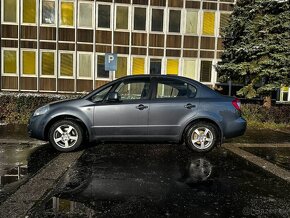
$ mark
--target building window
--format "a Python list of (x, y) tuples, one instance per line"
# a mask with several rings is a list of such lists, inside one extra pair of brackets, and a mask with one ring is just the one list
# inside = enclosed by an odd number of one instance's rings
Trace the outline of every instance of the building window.
[(116, 29), (123, 29), (127, 30), (128, 28), (128, 9), (129, 11), (128, 7), (122, 6), (117, 6), (116, 11)]
[(61, 25), (64, 26), (74, 26), (74, 2), (61, 2), (61, 19), (60, 17)]
[(36, 52), (34, 51), (22, 51), (22, 75), (31, 76), (36, 76)]
[(110, 74), (108, 70), (107, 72), (105, 69), (105, 55), (97, 55), (97, 78), (101, 78), (108, 79), (110, 78)]
[(168, 59), (167, 62), (167, 74), (176, 75), (178, 75), (179, 69), (179, 60), (177, 59)]
[(134, 30), (145, 31), (146, 31), (146, 8), (141, 8), (135, 7), (134, 10)]
[(145, 58), (139, 58), (135, 57), (133, 58), (132, 69), (132, 75), (144, 74), (145, 72)]
[(60, 55), (60, 69), (59, 73), (60, 77), (71, 78), (73, 78), (74, 72), (74, 60), (73, 53), (63, 52), (61, 52)]
[(14, 75), (18, 74), (17, 73), (17, 51), (15, 50), (2, 50), (3, 54), (3, 62), (2, 60), (3, 66), (3, 74)]
[(181, 11), (179, 10), (170, 10), (169, 15), (169, 32), (181, 33), (180, 32), (180, 27), (181, 15)]
[(229, 13), (221, 13), (220, 16), (220, 30), (219, 28), (220, 35), (223, 34), (223, 29), (228, 26), (230, 15)]
[(127, 57), (118, 57), (117, 66), (117, 71), (115, 73), (115, 78), (119, 78), (123, 77), (127, 75)]
[(186, 33), (195, 34), (197, 34), (197, 30), (198, 18), (198, 12), (196, 11), (187, 11), (186, 14)]
[(203, 17), (203, 35), (211, 35), (213, 36), (215, 32), (215, 12), (204, 12)]
[(200, 74), (200, 81), (203, 82), (211, 82), (211, 78), (212, 66), (212, 61), (201, 61)]
[(162, 59), (157, 59), (151, 58), (150, 61), (150, 74), (155, 75), (160, 75), (161, 73)]
[(110, 5), (98, 5), (98, 27), (101, 28), (110, 28), (111, 24), (110, 26), (110, 21), (111, 9)]
[(44, 0), (43, 2), (42, 0), (42, 24), (55, 24), (55, 1)]
[(23, 14), (22, 12), (23, 17), (22, 22), (24, 23), (28, 23), (35, 24), (36, 22), (36, 0), (23, 0)]
[(55, 76), (55, 52), (46, 51), (42, 51), (44, 52), (41, 52), (41, 76), (47, 77), (51, 77)]
[(10, 23), (17, 23), (17, 14), (18, 14), (17, 10), (18, 6), (17, 8), (18, 1), (16, 0), (4, 0), (3, 3), (4, 4), (3, 9), (3, 19), (2, 17), (4, 24), (5, 22)]
[(92, 54), (90, 53), (79, 53), (79, 65), (78, 70), (79, 74), (78, 77), (81, 78), (91, 79), (92, 77)]
[(152, 13), (151, 26), (151, 31), (156, 31), (163, 32), (163, 24), (164, 14), (164, 10), (162, 9), (152, 9)]
[(88, 3), (80, 2), (79, 5), (79, 15), (78, 23), (79, 27), (88, 28), (92, 28), (93, 26), (93, 5), (92, 3)]
[(289, 91), (290, 91), (288, 87), (283, 87), (281, 88), (280, 101), (290, 101)]
[(193, 79), (197, 78), (196, 77), (196, 60), (184, 60), (183, 71), (183, 76)]

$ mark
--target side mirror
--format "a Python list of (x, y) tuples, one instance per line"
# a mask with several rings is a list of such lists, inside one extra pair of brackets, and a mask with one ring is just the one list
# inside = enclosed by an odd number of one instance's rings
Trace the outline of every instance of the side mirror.
[(116, 92), (113, 92), (109, 93), (107, 100), (110, 102), (116, 102), (120, 101), (120, 95)]

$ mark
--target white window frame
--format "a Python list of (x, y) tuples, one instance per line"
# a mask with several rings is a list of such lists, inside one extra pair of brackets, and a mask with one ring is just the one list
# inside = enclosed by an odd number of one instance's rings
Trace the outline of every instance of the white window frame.
[[(38, 77), (38, 60), (37, 55), (38, 57), (37, 49), (29, 49), (23, 48), (22, 50), (21, 48), (21, 53), (20, 60), (21, 58), (20, 62), (21, 60), (20, 64), (21, 62), (20, 73), (21, 77), (31, 77), (33, 78)], [(24, 52), (27, 51), (31, 52), (31, 51), (35, 52), (35, 75), (29, 75), (23, 74), (23, 52)]]
[[(194, 78), (190, 78), (191, 79), (193, 79), (197, 81), (198, 79), (198, 73), (199, 75), (198, 70), (198, 59), (196, 58), (190, 58), (186, 57), (188, 58), (183, 58), (181, 62), (182, 64), (182, 68), (181, 73), (180, 75), (185, 77), (185, 74), (184, 76), (185, 62), (188, 61), (195, 61), (195, 67), (194, 72), (195, 70), (195, 74)], [(190, 77), (186, 77), (187, 78), (188, 78)]]
[[(214, 68), (214, 65), (217, 63), (215, 59), (205, 58), (200, 58), (198, 62), (198, 81), (204, 84), (209, 85), (213, 85), (215, 84), (216, 76), (216, 72)], [(201, 79), (201, 62), (204, 61), (210, 61), (212, 62), (211, 73), (211, 80), (208, 82), (202, 82)]]
[[(290, 87), (288, 87), (288, 91), (283, 91), (285, 90), (279, 89), (281, 90), (280, 93), (280, 102), (287, 102), (290, 101)], [(288, 99), (285, 101), (283, 99), (283, 93), (288, 93)]]
[(1, 0), (1, 23), (4, 24), (9, 24), (14, 25), (18, 24), (19, 18), (19, 0), (16, 0), (16, 22), (8, 22), (4, 21), (4, 2), (5, 1)]
[[(113, 5), (112, 3), (100, 2), (96, 2), (96, 9), (95, 24), (96, 30), (106, 30), (104, 31), (112, 30), (113, 28), (113, 19), (112, 19), (114, 11)], [(99, 5), (109, 5), (110, 7), (110, 26), (109, 28), (99, 27), (98, 26), (98, 19), (99, 9)]]
[(58, 11), (58, 7), (57, 0), (44, 0), (48, 2), (53, 2), (55, 3), (55, 7), (54, 14), (55, 20), (54, 24), (50, 24), (42, 23), (43, 9), (43, 1), (41, 0), (40, 3), (40, 22), (41, 26), (48, 26), (53, 27), (57, 26), (57, 22), (58, 22), (57, 16), (58, 16), (56, 12)]
[[(131, 30), (135, 32), (143, 33), (147, 33), (148, 29), (148, 24), (149, 22), (147, 18), (148, 14), (148, 8), (146, 6), (138, 5), (134, 5), (132, 11), (133, 12), (131, 18), (132, 16), (132, 23), (131, 21), (132, 25)], [(134, 29), (135, 23), (135, 9), (138, 8), (142, 8), (146, 10), (145, 25), (145, 30), (136, 30)]]
[[(202, 24), (200, 24), (201, 22), (201, 16), (202, 12), (200, 10), (194, 9), (185, 9), (185, 12), (183, 16), (184, 16), (184, 29), (182, 33), (182, 34), (192, 36), (197, 36), (201, 35), (202, 28)], [(188, 33), (186, 32), (187, 20), (187, 14), (190, 12), (196, 12), (197, 14), (197, 33)]]
[(165, 60), (165, 66), (164, 70), (165, 68), (164, 73), (166, 75), (175, 75), (177, 74), (167, 74), (167, 64), (168, 60), (178, 60), (178, 73), (177, 75), (180, 76), (181, 74), (181, 68), (182, 70), (181, 66), (182, 68), (181, 63), (181, 58), (179, 57), (166, 57)]
[(221, 33), (220, 28), (221, 30), (220, 22), (221, 14), (229, 14), (230, 16), (231, 13), (227, 11), (221, 11), (217, 14), (219, 15), (218, 18), (218, 24), (217, 29), (218, 27), (217, 31), (217, 35), (220, 36), (221, 36), (220, 31)]
[(142, 75), (147, 75), (149, 74), (148, 69), (148, 56), (138, 55), (131, 55), (130, 62), (131, 60), (130, 66), (130, 70), (129, 74), (130, 73), (129, 75), (133, 75), (133, 62), (134, 58), (144, 58), (144, 74), (139, 74)]
[[(75, 79), (75, 61), (76, 57), (74, 56), (76, 56), (74, 51), (71, 51), (59, 50), (58, 57), (58, 78), (63, 79)], [(61, 67), (61, 54), (73, 54), (73, 75), (71, 76), (61, 76), (61, 71), (60, 73)]]
[[(2, 67), (1, 72), (2, 77), (3, 76), (10, 76), (14, 77), (19, 75), (19, 59), (18, 48), (2, 48), (1, 51), (2, 55), (1, 56), (2, 61), (1, 59), (2, 66), (1, 64)], [(4, 70), (4, 51), (16, 51), (16, 73), (5, 73)]]
[[(164, 34), (165, 30), (165, 27), (167, 23), (166, 22), (166, 8), (162, 7), (150, 7), (150, 21), (149, 32), (152, 33), (159, 34), (157, 33), (161, 34), (160, 33)], [(155, 9), (162, 10), (163, 10), (163, 27), (162, 31), (153, 31), (152, 28), (152, 24), (153, 18), (152, 20), (153, 10), (157, 10)]]
[[(127, 32), (131, 31), (131, 20), (132, 18), (131, 9), (130, 5), (119, 4), (115, 4), (114, 13), (115, 13), (114, 20), (115, 18), (114, 26), (114, 30), (119, 31)], [(127, 7), (128, 9), (128, 21), (127, 19), (128, 25), (128, 29), (118, 29), (117, 26), (117, 7)]]
[(23, 8), (24, 1), (21, 1), (21, 9), (22, 7), (21, 16), (22, 14), (21, 19), (21, 24), (27, 25), (30, 26), (36, 26), (38, 25), (38, 21), (39, 5), (39, 1), (37, 0), (35, 0), (36, 6), (35, 21), (35, 23), (27, 23), (23, 21), (23, 17), (24, 13), (23, 11), (24, 7)]
[[(207, 37), (211, 36), (212, 37), (218, 37), (218, 31), (219, 33), (218, 29), (219, 27), (218, 22), (219, 20), (217, 14), (218, 14), (217, 11), (211, 10), (203, 10), (202, 12), (200, 26), (201, 29), (200, 34), (202, 36)], [(204, 15), (205, 12), (209, 12), (214, 13), (215, 20), (214, 25), (214, 34), (212, 35), (204, 35), (203, 32)]]
[[(76, 1), (72, 0), (60, 0), (58, 1), (59, 3), (59, 7), (58, 5), (59, 11), (58, 9), (59, 13), (58, 12), (59, 16), (59, 18), (58, 16), (59, 22), (59, 27), (64, 28), (75, 28), (77, 20), (76, 15)], [(67, 25), (63, 25), (61, 21), (62, 12), (61, 8), (61, 4), (64, 3), (73, 3), (74, 7), (73, 8), (73, 26)]]
[[(167, 34), (174, 35), (179, 35), (183, 33), (182, 28), (183, 25), (181, 24), (184, 22), (182, 22), (184, 14), (182, 8), (178, 9), (180, 8), (168, 8), (167, 19), (166, 28)], [(180, 11), (180, 31), (178, 32), (171, 32), (169, 31), (170, 17), (170, 11)]]
[[(40, 51), (40, 77), (43, 78), (56, 78), (57, 63), (57, 59), (56, 50), (52, 50), (42, 49)], [(54, 53), (54, 74), (52, 75), (42, 75), (42, 57), (43, 53), (47, 53), (48, 52)]]
[[(130, 72), (129, 68), (130, 70), (130, 60), (129, 55), (120, 54), (119, 53), (117, 58), (122, 57), (128, 58), (127, 59), (127, 74), (125, 75), (130, 75), (129, 72)], [(116, 72), (114, 70), (112, 74), (113, 76), (113, 80), (117, 79), (116, 78), (116, 74), (115, 76)]]
[[(93, 62), (94, 64), (93, 56), (94, 58), (93, 52), (77, 52), (78, 61), (77, 62), (77, 79), (92, 80), (93, 78), (94, 66)], [(80, 76), (79, 74), (80, 70), (79, 71), (80, 63), (80, 55), (83, 55), (81, 54), (90, 55), (91, 61), (91, 76), (89, 77)]]
[[(95, 23), (95, 6), (94, 2), (86, 1), (78, 1), (78, 12), (77, 23), (78, 29), (94, 29)], [(80, 26), (80, 21), (79, 23), (80, 19), (79, 20), (80, 16), (80, 4), (88, 4), (92, 6), (92, 25), (93, 26), (89, 27)]]
[(94, 80), (103, 81), (112, 81), (113, 75), (112, 71), (109, 71), (109, 77), (107, 78), (98, 77), (98, 58), (99, 54), (101, 56), (105, 56), (105, 53), (98, 53), (96, 52), (94, 57), (95, 59), (95, 76)]

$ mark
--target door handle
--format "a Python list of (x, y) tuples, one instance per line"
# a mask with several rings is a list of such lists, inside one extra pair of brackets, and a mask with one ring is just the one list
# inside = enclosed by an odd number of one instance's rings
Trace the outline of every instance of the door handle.
[(136, 109), (143, 110), (148, 108), (149, 107), (142, 104), (139, 105), (135, 107), (138, 108)]
[(189, 103), (184, 106), (184, 107), (188, 109), (191, 109), (196, 107), (197, 106), (190, 103)]

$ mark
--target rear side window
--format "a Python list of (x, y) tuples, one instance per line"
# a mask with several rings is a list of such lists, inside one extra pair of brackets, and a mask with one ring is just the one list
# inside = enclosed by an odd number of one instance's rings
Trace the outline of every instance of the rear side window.
[(175, 80), (169, 80), (165, 81), (158, 81), (157, 86), (156, 95), (156, 99), (169, 99), (188, 98), (194, 98), (196, 94), (196, 88), (193, 86), (187, 83), (181, 81)]

